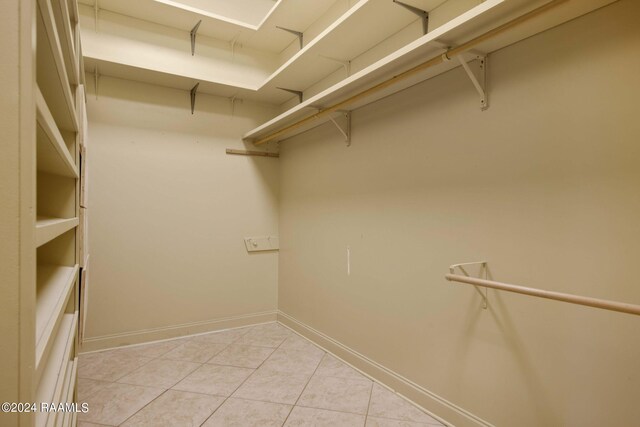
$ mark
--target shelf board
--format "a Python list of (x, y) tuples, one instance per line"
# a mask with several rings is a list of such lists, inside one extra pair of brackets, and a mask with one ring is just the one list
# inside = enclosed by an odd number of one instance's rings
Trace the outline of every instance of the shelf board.
[(71, 84), (77, 85), (79, 81), (79, 69), (76, 52), (75, 40), (69, 7), (68, 0), (50, 0), (55, 19), (57, 26), (57, 31), (68, 76)]
[(50, 111), (40, 90), (36, 89), (37, 127), (37, 170), (45, 172), (74, 178), (78, 178), (78, 170)]
[(60, 40), (56, 27), (53, 9), (50, 0), (38, 0), (37, 26), (36, 30), (37, 34), (37, 82), (55, 121), (59, 129), (76, 132), (78, 127), (73, 96), (70, 85)]
[[(61, 402), (70, 403), (74, 402), (74, 396), (77, 374), (77, 363), (78, 359), (77, 357), (68, 362), (65, 380), (63, 388), (63, 393), (61, 398)], [(72, 412), (65, 412), (63, 413), (59, 413), (57, 417), (63, 417), (62, 420), (58, 420), (57, 426), (70, 426)]]
[[(416, 16), (390, 1), (381, 2), (376, 0), (361, 0), (352, 7), (277, 69), (265, 82), (259, 90), (276, 91), (278, 86), (302, 91), (343, 66), (334, 60), (350, 61), (392, 36), (416, 20)], [(442, 4), (444, 0), (429, 0), (421, 2), (421, 7), (431, 10)]]
[[(245, 134), (243, 140), (254, 141), (313, 115), (314, 110), (334, 105), (378, 83), (413, 67), (434, 56), (445, 52), (444, 46), (455, 46), (528, 12), (549, 2), (547, 0), (487, 0), (443, 25), (314, 96), (279, 115)], [(583, 0), (579, 2), (567, 2), (536, 18), (495, 38), (484, 41), (476, 50), (489, 53), (561, 24), (610, 3), (616, 0)], [(376, 93), (362, 98), (347, 107), (350, 110), (356, 109), (452, 69), (461, 66), (456, 59), (439, 65)], [(330, 117), (325, 117), (280, 136), (275, 141), (292, 137), (329, 121)]]
[[(36, 402), (60, 403), (63, 399), (64, 385), (74, 344), (77, 327), (77, 312), (70, 314), (64, 314), (57, 332), (52, 348), (36, 390)], [(52, 425), (55, 420), (55, 413), (36, 412), (36, 427), (47, 426)]]
[(66, 266), (38, 265), (37, 271), (36, 310), (36, 370), (38, 378), (42, 371), (46, 357), (53, 343), (52, 338), (61, 320), (71, 292), (78, 278), (79, 268), (78, 264), (72, 267)]
[[(197, 34), (220, 40), (230, 41), (234, 39), (245, 47), (278, 54), (295, 41), (295, 36), (276, 28), (276, 26), (302, 30), (309, 28), (319, 16), (323, 14), (334, 4), (335, 0), (294, 1), (288, 0), (279, 1), (277, 5), (261, 24), (253, 28), (238, 25), (226, 20), (218, 19), (206, 14), (200, 14), (193, 10), (187, 10), (153, 0), (99, 0), (99, 5), (102, 9), (189, 32), (197, 21), (202, 20)], [(93, 7), (96, 0), (80, 0), (80, 4)]]
[(78, 217), (66, 219), (43, 216), (38, 215), (36, 223), (36, 247), (39, 247), (73, 228), (78, 226), (79, 222)]

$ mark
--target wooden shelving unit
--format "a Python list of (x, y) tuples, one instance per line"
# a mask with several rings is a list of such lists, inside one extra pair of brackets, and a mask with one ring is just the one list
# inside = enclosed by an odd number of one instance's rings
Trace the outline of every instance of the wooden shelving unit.
[(36, 369), (39, 374), (43, 366), (41, 362), (53, 343), (52, 339), (63, 316), (78, 277), (79, 265), (73, 267), (41, 265), (38, 268), (36, 298)]
[[(53, 342), (53, 346), (44, 366), (38, 385), (35, 402), (62, 403), (66, 402), (70, 392), (70, 388), (75, 389), (75, 385), (69, 381), (65, 381), (70, 362), (75, 363), (75, 344), (77, 332), (77, 313), (65, 314), (62, 319), (57, 333)], [(52, 413), (38, 412), (36, 415), (36, 426), (54, 426), (57, 418), (64, 417), (64, 413)]]
[[(264, 137), (281, 131), (291, 125), (314, 115), (318, 111), (346, 100), (385, 80), (393, 78), (430, 58), (444, 54), (450, 47), (454, 47), (543, 5), (548, 4), (549, 0), (487, 0), (462, 14), (333, 85), (287, 110), (283, 113), (243, 135), (244, 140), (259, 143)], [(499, 35), (478, 45), (473, 52), (466, 54), (466, 61), (476, 57), (478, 52), (487, 54), (575, 18), (610, 3), (615, 0), (586, 0), (578, 2), (563, 2), (539, 19), (534, 19), (519, 28)], [(360, 96), (344, 109), (353, 110), (460, 66), (458, 60), (449, 60), (381, 90)], [(363, 22), (356, 17), (365, 17), (367, 2), (358, 9), (353, 8), (331, 27), (327, 28), (316, 43), (319, 48), (325, 43), (323, 38), (333, 41), (332, 45), (355, 27), (360, 28)], [(271, 78), (278, 82), (281, 77), (306, 74), (306, 56), (301, 52), (301, 56), (292, 58)], [(336, 112), (284, 133), (273, 140), (279, 141), (299, 134), (340, 116), (342, 112)], [(296, 77), (291, 77), (289, 87), (296, 83)], [(345, 43), (341, 50), (350, 49), (352, 45)], [(301, 88), (308, 83), (300, 81)]]
[[(79, 291), (81, 262), (79, 257), (80, 191), (81, 186), (80, 153), (85, 133), (80, 125), (84, 123), (84, 98), (77, 95), (83, 91), (82, 65), (79, 37), (78, 14), (76, 0), (36, 0), (35, 4), (36, 26), (36, 86), (33, 91), (35, 100), (35, 144), (36, 162), (34, 171), (36, 216), (34, 227), (33, 249), (35, 253), (36, 279), (34, 285), (34, 311), (25, 314), (34, 328), (33, 341), (34, 366), (32, 375), (34, 388), (30, 402), (67, 403), (76, 401), (76, 384), (79, 312)], [(35, 426), (76, 426), (75, 417), (70, 413), (38, 412), (31, 415)]]
[(63, 49), (55, 20), (53, 4), (66, 3), (62, 0), (38, 0), (36, 29), (37, 35), (37, 64), (36, 77), (39, 88), (45, 99), (55, 121), (60, 129), (74, 132), (78, 130), (78, 124), (75, 107), (73, 92), (65, 62), (65, 58), (73, 54)]

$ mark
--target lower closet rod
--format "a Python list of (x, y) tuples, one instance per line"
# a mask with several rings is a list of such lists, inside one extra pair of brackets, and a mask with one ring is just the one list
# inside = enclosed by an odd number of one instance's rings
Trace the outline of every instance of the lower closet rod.
[(447, 280), (511, 292), (532, 296), (560, 301), (614, 311), (637, 315), (640, 315), (640, 305), (637, 305), (606, 300), (589, 297), (537, 289), (482, 279), (452, 274), (448, 274), (444, 276)]

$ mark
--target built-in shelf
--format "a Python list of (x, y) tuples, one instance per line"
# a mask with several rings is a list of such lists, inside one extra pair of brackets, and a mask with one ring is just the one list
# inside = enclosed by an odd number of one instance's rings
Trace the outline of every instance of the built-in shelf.
[[(54, 340), (52, 348), (37, 386), (36, 397), (36, 402), (58, 403), (66, 401), (65, 386), (65, 381), (69, 367), (69, 363), (72, 359), (74, 345), (77, 328), (77, 312), (70, 314), (64, 314)], [(52, 412), (50, 413), (37, 411), (36, 416), (36, 427), (53, 425), (55, 421), (56, 413)]]
[[(248, 141), (258, 140), (312, 115), (317, 110), (337, 104), (369, 87), (411, 68), (432, 57), (446, 52), (448, 46), (456, 46), (547, 3), (549, 0), (487, 0), (441, 26), (332, 86), (279, 115), (245, 134), (243, 138)], [(471, 58), (479, 52), (489, 53), (575, 18), (616, 0), (583, 0), (560, 3), (557, 7), (517, 28), (485, 41), (466, 57)], [(361, 97), (347, 107), (353, 110), (460, 66), (458, 60), (450, 60), (373, 94)], [(289, 138), (326, 122), (339, 114), (332, 116), (326, 116), (279, 136), (276, 140)], [(469, 91), (474, 90), (469, 82)]]
[(77, 86), (79, 80), (79, 69), (75, 43), (75, 37), (73, 29), (74, 23), (71, 18), (68, 1), (66, 0), (50, 0), (57, 27), (57, 32), (60, 42), (64, 60), (70, 83)]
[(78, 280), (79, 265), (71, 266), (38, 265), (37, 272), (36, 311), (36, 377), (40, 376), (43, 366), (42, 362), (53, 345), (52, 339), (63, 315), (74, 285)]
[[(73, 402), (73, 394), (75, 389), (75, 385), (77, 368), (77, 357), (76, 359), (70, 360), (67, 365), (60, 401), (66, 403)], [(71, 417), (71, 412), (57, 413), (56, 426), (72, 426), (69, 424)]]
[[(303, 90), (316, 83), (331, 73), (343, 67), (339, 61), (348, 62), (390, 37), (416, 20), (416, 16), (391, 1), (360, 0), (276, 70), (258, 90), (276, 90), (278, 86), (298, 90)], [(432, 0), (424, 3), (428, 7), (433, 8), (441, 4), (444, 0)]]
[(71, 131), (77, 131), (78, 125), (76, 116), (74, 99), (70, 85), (70, 81), (65, 63), (65, 56), (61, 45), (56, 26), (53, 8), (50, 0), (38, 0), (37, 25), (37, 83), (42, 93), (59, 129)]
[[(280, 26), (302, 31), (312, 26), (317, 17), (323, 15), (337, 0), (290, 1), (290, 0), (278, 1), (271, 13), (257, 26), (243, 26), (225, 19), (216, 18), (210, 14), (198, 13), (197, 8), (185, 8), (153, 0), (136, 0), (132, 1), (112, 0), (99, 0), (99, 7), (102, 9), (167, 26), (184, 30), (188, 32), (198, 21), (203, 20), (198, 30), (198, 35), (209, 37), (219, 40), (234, 41), (248, 48), (279, 54), (292, 43), (296, 43), (294, 36), (275, 27)], [(93, 7), (96, 0), (81, 0), (80, 4)]]
[(37, 167), (38, 171), (75, 178), (78, 178), (78, 170), (52, 115), (41, 92), (37, 88), (36, 93), (37, 127)]
[(36, 247), (39, 247), (73, 228), (78, 226), (79, 222), (78, 217), (66, 219), (43, 216), (38, 216), (36, 223)]

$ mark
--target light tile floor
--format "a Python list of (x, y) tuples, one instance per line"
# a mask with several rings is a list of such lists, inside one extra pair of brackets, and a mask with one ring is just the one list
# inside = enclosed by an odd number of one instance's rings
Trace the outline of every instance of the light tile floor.
[(392, 392), (367, 378), (305, 339), (275, 322), (261, 325), (81, 355), (79, 359), (78, 400), (89, 404), (89, 413), (79, 415), (79, 427), (104, 426), (148, 427), (287, 426), (435, 427), (442, 424)]

